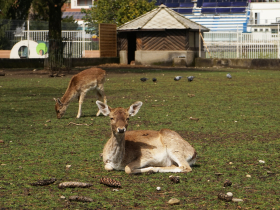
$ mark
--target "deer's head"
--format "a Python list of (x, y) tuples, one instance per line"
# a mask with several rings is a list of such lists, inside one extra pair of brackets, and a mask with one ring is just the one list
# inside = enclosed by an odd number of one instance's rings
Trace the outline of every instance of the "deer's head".
[(55, 97), (54, 99), (56, 103), (55, 105), (55, 109), (57, 116), (58, 119), (62, 118), (66, 111), (66, 109), (67, 107), (63, 105), (63, 104), (58, 97), (57, 100)]
[(96, 103), (101, 113), (105, 116), (109, 116), (110, 118), (110, 122), (112, 131), (114, 134), (115, 135), (120, 135), (124, 134), (127, 129), (128, 125), (129, 117), (137, 114), (139, 110), (142, 105), (142, 101), (138, 101), (134, 103), (128, 108), (126, 109), (121, 107), (117, 108), (112, 108), (105, 104), (100, 101), (96, 101)]

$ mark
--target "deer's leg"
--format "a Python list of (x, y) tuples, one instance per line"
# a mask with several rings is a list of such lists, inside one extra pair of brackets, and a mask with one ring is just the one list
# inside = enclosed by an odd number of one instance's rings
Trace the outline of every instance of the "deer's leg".
[(193, 170), (189, 167), (191, 166), (179, 166), (181, 167), (176, 166), (160, 167), (153, 167), (139, 168), (134, 168), (129, 165), (128, 164), (125, 168), (125, 172), (129, 174), (131, 173), (135, 174), (140, 173), (152, 172), (151, 171), (156, 173), (158, 172), (165, 173), (163, 172), (167, 172), (180, 173), (178, 172), (185, 173), (190, 172)]
[[(104, 101), (104, 104), (107, 104), (107, 100), (105, 95), (104, 92), (103, 86), (104, 85), (100, 86), (97, 88), (96, 89), (97, 91), (96, 92), (98, 99), (98, 100), (103, 101)], [(100, 110), (99, 109), (96, 115), (97, 116), (101, 115), (100, 114)]]
[[(146, 162), (141, 159), (142, 160), (137, 159), (137, 160), (130, 163), (125, 167), (125, 172), (129, 174), (132, 173), (143, 173), (152, 171), (153, 172), (175, 172), (173, 173), (181, 172), (185, 173), (187, 172), (191, 172), (192, 170), (186, 159), (182, 156), (176, 155), (171, 155), (174, 157), (171, 157), (172, 159), (178, 166), (173, 165), (171, 166), (165, 166), (161, 167), (155, 166), (156, 167), (151, 166), (150, 161), (146, 161)], [(149, 167), (144, 167), (147, 166)]]
[(82, 92), (79, 97), (79, 104), (78, 113), (76, 118), (80, 118), (81, 114), (82, 114), (82, 110), (80, 109), (82, 109), (82, 105), (86, 94), (85, 92)]

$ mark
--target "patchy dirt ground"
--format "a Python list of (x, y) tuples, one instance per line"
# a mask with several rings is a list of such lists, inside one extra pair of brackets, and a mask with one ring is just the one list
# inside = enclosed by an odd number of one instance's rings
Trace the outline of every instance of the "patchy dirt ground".
[[(223, 69), (221, 68), (211, 68), (205, 67), (207, 68), (186, 67), (181, 67), (159, 66), (137, 65), (132, 65), (116, 64), (112, 63), (114, 64), (105, 64), (97, 66), (88, 67), (76, 67), (69, 71), (65, 71), (61, 72), (61, 76), (73, 75), (80, 71), (90, 68), (95, 67), (102, 68), (107, 71), (108, 74), (120, 73), (124, 73), (117, 70), (126, 69), (141, 69), (164, 70), (185, 71), (190, 71), (195, 70), (199, 71), (204, 70), (212, 71), (213, 70), (218, 71)], [(47, 70), (42, 69), (26, 68), (0, 68), (0, 76), (15, 77), (38, 77), (36, 76), (45, 77), (50, 77), (50, 72)]]

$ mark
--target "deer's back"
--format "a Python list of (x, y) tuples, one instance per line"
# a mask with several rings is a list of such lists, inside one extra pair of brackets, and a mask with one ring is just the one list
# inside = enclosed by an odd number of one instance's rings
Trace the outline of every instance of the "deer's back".
[(69, 87), (72, 88), (79, 89), (83, 87), (86, 88), (90, 88), (91, 86), (95, 86), (98, 84), (103, 84), (105, 80), (106, 71), (100, 68), (89, 68), (91, 69), (87, 69), (73, 76), (70, 82)]
[[(193, 152), (195, 151), (193, 147), (176, 132), (172, 130), (168, 129), (162, 129), (159, 131), (147, 130), (127, 131), (125, 135), (126, 144), (126, 150), (131, 149), (135, 151), (139, 150), (140, 148), (149, 149), (162, 149), (162, 148), (186, 150), (189, 152)], [(133, 147), (131, 148), (127, 148), (128, 147)]]

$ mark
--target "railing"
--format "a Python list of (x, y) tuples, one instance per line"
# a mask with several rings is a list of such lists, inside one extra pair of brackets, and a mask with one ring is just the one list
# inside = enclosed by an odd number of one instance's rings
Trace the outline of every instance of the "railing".
[(204, 36), (204, 48), (206, 52), (206, 58), (231, 58), (254, 59), (280, 59), (280, 34), (262, 33), (242, 33), (238, 32), (224, 33), (218, 33), (208, 32), (203, 34)]
[[(66, 46), (72, 45), (71, 50), (72, 48), (72, 57), (75, 58), (80, 58), (84, 56), (85, 52), (85, 50), (98, 50), (99, 48), (99, 44), (98, 39), (92, 39), (90, 35), (85, 33), (86, 32), (78, 30), (80, 31), (75, 30), (77, 31), (62, 31), (61, 35), (64, 45)], [(23, 30), (21, 35), (17, 36), (14, 31), (6, 31), (6, 37), (10, 40), (11, 44), (11, 48), (18, 42), (22, 40), (26, 40), (41, 41), (48, 43), (48, 30)], [(66, 47), (66, 50), (70, 48)]]

